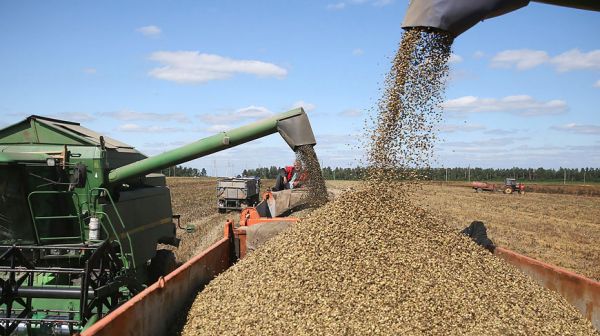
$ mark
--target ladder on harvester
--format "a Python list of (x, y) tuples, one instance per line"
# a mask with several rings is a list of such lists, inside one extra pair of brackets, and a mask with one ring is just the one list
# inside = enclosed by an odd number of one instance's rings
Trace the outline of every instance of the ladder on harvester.
[[(85, 231), (90, 227), (84, 223), (79, 195), (72, 191), (34, 191), (28, 194), (28, 203), (31, 215), (36, 241), (38, 245), (66, 244), (83, 244), (87, 242), (96, 244), (100, 244), (104, 240), (92, 241), (86, 241)], [(135, 268), (135, 260), (133, 256), (133, 247), (130, 235), (128, 233), (116, 206), (107, 189), (103, 188), (95, 188), (89, 191), (87, 204), (89, 217), (97, 217), (100, 221), (100, 225), (106, 236), (112, 238), (119, 246), (121, 251), (118, 255), (126, 268)], [(73, 213), (45, 216), (40, 216), (36, 214), (35, 208), (34, 204), (40, 204), (41, 202), (35, 199), (41, 196), (52, 198), (67, 197), (72, 198), (68, 204), (74, 204), (70, 209)], [(109, 201), (114, 211), (119, 226), (123, 231), (119, 234), (110, 216), (100, 209), (98, 202), (101, 195), (106, 197)], [(52, 235), (52, 223), (61, 222), (75, 222), (76, 225), (68, 226), (74, 230), (70, 235)]]
[[(107, 237), (111, 237), (119, 244), (121, 252), (118, 254), (126, 269), (136, 268), (136, 264), (133, 252), (134, 251), (131, 237), (126, 227), (110, 193), (106, 188), (94, 188), (89, 191), (88, 198), (88, 202), (90, 214), (98, 218), (100, 222), (100, 228), (102, 228)], [(105, 212), (100, 210), (99, 203), (98, 203), (102, 195), (105, 199), (109, 201), (119, 226), (122, 231), (120, 234), (117, 230), (110, 215)]]

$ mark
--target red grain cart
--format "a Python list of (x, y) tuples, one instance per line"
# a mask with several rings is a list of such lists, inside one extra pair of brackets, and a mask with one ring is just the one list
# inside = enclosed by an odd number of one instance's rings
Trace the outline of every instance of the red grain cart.
[(477, 192), (489, 191), (494, 192), (497, 190), (498, 190), (496, 184), (493, 184), (485, 182), (479, 182), (475, 181), (477, 182), (472, 182), (472, 188)]

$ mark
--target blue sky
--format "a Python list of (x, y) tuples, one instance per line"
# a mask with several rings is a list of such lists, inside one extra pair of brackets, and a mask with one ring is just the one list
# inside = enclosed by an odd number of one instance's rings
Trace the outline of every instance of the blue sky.
[[(391, 0), (297, 1), (12, 1), (0, 0), (0, 126), (6, 126), (33, 114), (78, 121), (85, 126), (132, 145), (150, 156), (231, 127), (235, 127), (301, 105), (307, 110), (318, 141), (316, 150), (325, 166), (356, 166), (360, 152), (356, 147), (364, 122), (380, 95), (381, 84), (398, 45), (407, 1)], [(515, 12), (482, 22), (455, 40), (445, 105), (446, 110), (437, 151), (437, 166), (524, 167), (600, 167), (600, 13), (533, 3)], [(245, 168), (287, 164), (294, 155), (277, 134), (192, 162), (188, 165), (223, 175), (236, 174)]]

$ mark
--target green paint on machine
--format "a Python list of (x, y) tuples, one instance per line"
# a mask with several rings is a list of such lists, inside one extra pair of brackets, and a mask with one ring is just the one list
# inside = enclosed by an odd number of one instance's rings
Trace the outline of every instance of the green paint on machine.
[(161, 276), (167, 270), (154, 264), (165, 261), (165, 253), (157, 254), (157, 244), (179, 245), (165, 175), (154, 173), (160, 169), (214, 153), (279, 131), (292, 149), (316, 143), (307, 117), (302, 109), (295, 109), (268, 119), (209, 137), (149, 159), (131, 146), (99, 134), (76, 123), (37, 116), (32, 116), (0, 131), (0, 334), (72, 334), (89, 326)]

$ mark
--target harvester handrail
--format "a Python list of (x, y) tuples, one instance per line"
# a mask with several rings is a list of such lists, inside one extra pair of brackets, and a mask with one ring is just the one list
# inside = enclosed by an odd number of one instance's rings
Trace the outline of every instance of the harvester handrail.
[[(97, 214), (103, 215), (100, 219), (101, 226), (109, 236), (108, 230), (104, 226), (104, 222), (102, 218), (107, 218), (113, 234), (121, 247), (121, 256), (125, 255), (125, 252), (123, 250), (123, 244), (121, 240), (121, 235), (118, 234), (109, 215), (105, 212), (101, 211), (97, 211), (96, 203), (99, 198), (100, 192), (104, 192), (107, 195), (111, 205), (118, 220), (123, 230), (123, 233), (127, 239), (129, 247), (129, 255), (131, 255), (131, 262), (134, 268), (136, 268), (136, 264), (135, 259), (133, 256), (133, 247), (131, 238), (129, 234), (111, 195), (108, 189), (99, 187), (100, 188), (94, 188), (89, 191), (90, 198), (94, 200), (92, 205), (94, 214), (99, 215)], [(129, 266), (129, 262), (126, 257), (121, 257), (121, 258), (127, 268)], [(95, 191), (99, 192), (98, 196), (94, 199), (93, 195), (92, 195)]]

